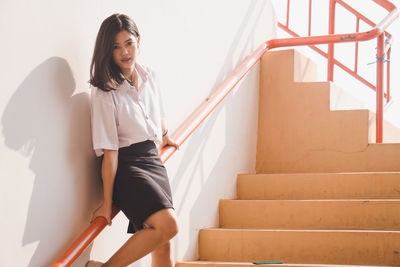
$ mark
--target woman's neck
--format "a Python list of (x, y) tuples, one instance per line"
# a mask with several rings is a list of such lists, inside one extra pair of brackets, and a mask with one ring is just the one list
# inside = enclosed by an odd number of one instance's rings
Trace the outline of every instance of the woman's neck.
[(133, 63), (131, 67), (127, 69), (123, 69), (122, 72), (122, 73), (126, 79), (131, 80), (129, 81), (133, 81), (135, 76), (135, 69), (136, 63)]
[(122, 70), (124, 71), (122, 73), (125, 79), (132, 85), (133, 85), (136, 89), (138, 85), (137, 82), (137, 73), (135, 69), (136, 68), (133, 68), (131, 69)]

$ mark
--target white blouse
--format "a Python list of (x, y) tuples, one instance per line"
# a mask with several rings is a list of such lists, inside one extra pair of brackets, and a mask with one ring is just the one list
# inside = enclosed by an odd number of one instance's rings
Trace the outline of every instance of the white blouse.
[(136, 63), (135, 68), (138, 79), (138, 90), (125, 80), (117, 89), (107, 92), (95, 87), (92, 88), (91, 97), (91, 118), (93, 147), (97, 156), (102, 156), (104, 149), (117, 150), (121, 147), (125, 147), (132, 144), (148, 140), (152, 140), (158, 144), (162, 144), (162, 129), (161, 122), (165, 115), (164, 110), (161, 93), (158, 87), (154, 71), (147, 67)]

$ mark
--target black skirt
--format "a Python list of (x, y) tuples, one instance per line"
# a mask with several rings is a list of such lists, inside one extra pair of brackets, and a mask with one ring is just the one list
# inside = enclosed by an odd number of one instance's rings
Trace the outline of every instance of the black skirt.
[(143, 142), (133, 144), (128, 147), (119, 148), (118, 163), (118, 167), (114, 183), (113, 198), (114, 205), (120, 208), (129, 220), (127, 233), (134, 233), (139, 230), (143, 229), (143, 224), (150, 215), (160, 210), (168, 208), (173, 208), (172, 196), (167, 172), (159, 156), (157, 148), (153, 141), (148, 140)]

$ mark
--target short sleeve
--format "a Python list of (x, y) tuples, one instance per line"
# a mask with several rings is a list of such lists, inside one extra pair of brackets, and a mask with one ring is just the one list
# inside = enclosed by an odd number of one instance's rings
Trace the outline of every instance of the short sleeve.
[(93, 88), (91, 98), (91, 115), (92, 135), (93, 147), (97, 156), (101, 156), (104, 152), (104, 149), (114, 150), (118, 150), (119, 146), (119, 142), (118, 135), (116, 118), (115, 113), (115, 106), (113, 102), (112, 96), (112, 92), (103, 92), (96, 88)]
[(160, 115), (161, 119), (164, 119), (166, 117), (165, 114), (165, 109), (164, 105), (162, 92), (160, 88), (158, 79), (156, 74), (154, 70), (150, 69), (149, 70), (150, 72), (153, 80), (153, 84), (155, 85), (158, 97), (159, 107), (160, 111)]

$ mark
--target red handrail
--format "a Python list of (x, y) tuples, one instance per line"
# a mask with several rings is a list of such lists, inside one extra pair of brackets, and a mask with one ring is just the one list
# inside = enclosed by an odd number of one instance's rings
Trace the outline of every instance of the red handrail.
[[(381, 34), (386, 28), (398, 15), (397, 8), (392, 4), (386, 0), (373, 0), (377, 2), (383, 2), (390, 12), (375, 28), (367, 32), (309, 37), (290, 38), (282, 39), (273, 39), (263, 43), (236, 68), (234, 72), (217, 90), (176, 133), (173, 137), (179, 145), (182, 145), (186, 140), (228, 94), (235, 86), (252, 68), (264, 54), (267, 50), (278, 47), (298, 46), (314, 44), (322, 44), (364, 41), (375, 38)], [(103, 217), (97, 217), (90, 225), (55, 262), (51, 267), (69, 266), (83, 251), (105, 227), (107, 223)], [(160, 156), (164, 164), (177, 150), (173, 147), (166, 147), (161, 149)], [(120, 211), (113, 206), (113, 217)]]

